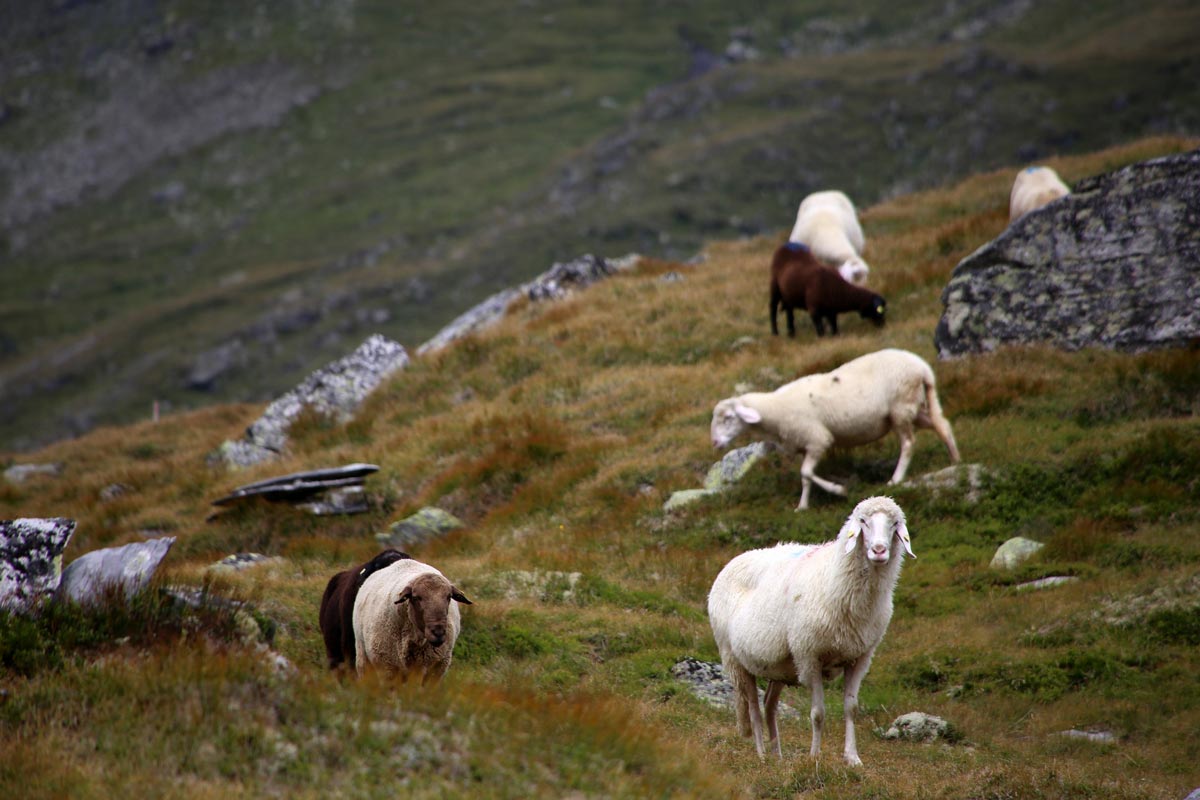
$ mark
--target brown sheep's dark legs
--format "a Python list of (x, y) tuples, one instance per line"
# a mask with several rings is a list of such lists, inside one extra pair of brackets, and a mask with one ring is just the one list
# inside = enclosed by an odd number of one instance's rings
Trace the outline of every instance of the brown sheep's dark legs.
[(770, 319), (771, 331), (773, 335), (778, 335), (777, 316), (778, 308), (781, 302), (780, 292), (776, 286), (772, 284), (770, 298)]

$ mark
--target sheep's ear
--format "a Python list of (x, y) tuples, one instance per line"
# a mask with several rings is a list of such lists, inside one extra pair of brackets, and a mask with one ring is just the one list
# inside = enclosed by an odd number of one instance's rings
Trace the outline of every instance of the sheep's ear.
[(904, 522), (900, 522), (897, 526), (896, 532), (901, 542), (905, 552), (910, 558), (916, 558), (911, 546), (910, 535)]
[(762, 418), (760, 413), (756, 410), (738, 401), (734, 404), (734, 411), (741, 420), (749, 424), (756, 424), (760, 422)]
[(451, 598), (459, 603), (466, 604), (473, 604), (457, 587), (451, 586)]
[(862, 527), (858, 520), (852, 516), (844, 525), (838, 535), (838, 540), (844, 542), (844, 552), (848, 554), (852, 552), (856, 546), (858, 537), (862, 532)]
[(397, 599), (394, 604), (398, 605), (407, 602), (411, 597), (413, 593), (411, 586), (406, 586)]

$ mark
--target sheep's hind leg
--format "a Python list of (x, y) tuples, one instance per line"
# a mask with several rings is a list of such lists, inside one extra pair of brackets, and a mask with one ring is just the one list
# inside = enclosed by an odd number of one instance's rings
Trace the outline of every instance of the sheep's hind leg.
[(782, 754), (777, 722), (777, 708), (784, 683), (777, 681), (770, 681), (764, 696), (764, 718), (769, 744), (773, 743), (775, 754), (782, 759)]
[(746, 705), (755, 743), (757, 753), (761, 757), (765, 755), (762, 712), (759, 705), (756, 680), (753, 675), (740, 664), (736, 664), (732, 669), (737, 673), (733, 680), (735, 691), (739, 692)]
[(812, 742), (810, 750), (810, 757), (819, 758), (821, 744), (823, 724), (825, 716), (825, 708), (822, 678), (819, 667), (811, 670), (811, 676), (808, 682), (811, 693), (811, 703), (810, 718), (812, 726)]
[(896, 432), (900, 440), (900, 453), (898, 461), (889, 483), (894, 484), (900, 483), (904, 478), (911, 461), (915, 437), (915, 432), (911, 426), (897, 427)]

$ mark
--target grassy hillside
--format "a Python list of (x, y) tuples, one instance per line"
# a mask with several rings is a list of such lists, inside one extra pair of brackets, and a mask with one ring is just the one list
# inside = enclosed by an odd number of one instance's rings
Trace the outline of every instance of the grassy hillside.
[(829, 185), (843, 187), (862, 205), (992, 168), (1107, 146), (1142, 135), (1200, 131), (1200, 10), (1187, 3), (1072, 3), (813, 2), (581, 4), (442, 3), (416, 13), (388, 3), (277, 3), (248, 13), (242, 3), (108, 1), (50, 4), (0, 17), (0, 306), (0, 444), (20, 450), (112, 422), (144, 419), (155, 399), (172, 409), (272, 397), (378, 330), (413, 348), (471, 303), (583, 252), (687, 259), (707, 240), (771, 234), (786, 226), (803, 194)]
[[(0, 486), (0, 516), (65, 515), (80, 521), (67, 560), (93, 548), (164, 534), (179, 537), (163, 569), (163, 582), (202, 585), (252, 601), (297, 671), (280, 678), (238, 639), (232, 618), (184, 625), (149, 592), (135, 606), (92, 615), (63, 610), (38, 624), (0, 620), (0, 793), (25, 796), (414, 796), (579, 797), (1180, 798), (1199, 784), (1200, 644), (1198, 351), (1136, 355), (1030, 347), (937, 364), (941, 399), (965, 458), (989, 470), (980, 501), (885, 485), (897, 453), (894, 440), (835, 454), (822, 465), (826, 477), (849, 484), (845, 500), (814, 490), (813, 509), (797, 514), (798, 465), (776, 455), (731, 491), (669, 516), (660, 508), (672, 491), (697, 486), (714, 459), (707, 432), (712, 405), (741, 381), (763, 388), (885, 346), (906, 347), (930, 359), (940, 291), (956, 261), (1004, 229), (1011, 168), (871, 206), (864, 217), (871, 262), (893, 319), (882, 331), (847, 317), (839, 338), (771, 338), (766, 329), (765, 271), (775, 236), (711, 244), (700, 266), (654, 261), (564, 302), (520, 307), (493, 331), (411, 365), (344, 427), (311, 417), (298, 427), (291, 457), (235, 476), (206, 466), (205, 455), (256, 417), (259, 406), (219, 406), (92, 434), (30, 455), (65, 464), (63, 476)], [(717, 659), (703, 607), (712, 578), (731, 555), (780, 540), (821, 541), (833, 536), (855, 501), (885, 491), (905, 507), (918, 559), (906, 563), (896, 594), (896, 614), (863, 688), (858, 726), (864, 769), (840, 766), (840, 682), (829, 690), (831, 729), (820, 761), (809, 760), (807, 721), (781, 723), (785, 761), (759, 761), (727, 712), (706, 706), (669, 674), (680, 658)], [(471, 597), (451, 672), (437, 691), (336, 679), (326, 673), (316, 607), (329, 575), (376, 552), (372, 534), (427, 503), (466, 519), (467, 530), (411, 551), (439, 567)], [(322, 519), (263, 503), (207, 519), (211, 501), (237, 484), (292, 470), (356, 461), (382, 465), (367, 485), (375, 506), (368, 515)], [(1068, 181), (1157, 155), (1194, 148), (1197, 140), (1156, 139), (1052, 163)], [(940, 714), (962, 735), (953, 746), (886, 742), (871, 732), (912, 709)], [(1042, 555), (1013, 575), (988, 569), (996, 545), (1018, 533), (1047, 543)], [(232, 576), (213, 577), (205, 565), (233, 551), (281, 555), (282, 561)], [(918, 439), (911, 475), (943, 468), (947, 456), (927, 432)], [(1050, 575), (1076, 575), (1077, 583), (1035, 593), (1017, 593), (1015, 583)], [(1054, 735), (1069, 728), (1110, 730), (1116, 743), (1098, 744)], [(105, 502), (100, 490), (118, 481), (130, 491)], [(806, 710), (806, 693), (788, 690), (783, 701)], [(582, 573), (570, 595), (562, 572)], [(540, 572), (533, 589), (515, 572)]]

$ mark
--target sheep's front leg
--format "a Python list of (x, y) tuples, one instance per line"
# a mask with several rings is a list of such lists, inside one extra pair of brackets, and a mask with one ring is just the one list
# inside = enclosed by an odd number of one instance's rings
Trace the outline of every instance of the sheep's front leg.
[(861, 766), (862, 762), (857, 751), (854, 719), (858, 705), (858, 693), (862, 682), (869, 669), (874, 649), (861, 657), (845, 672), (844, 685), (844, 705), (845, 729), (844, 759), (850, 766)]
[(769, 743), (773, 742), (775, 754), (782, 759), (782, 753), (777, 724), (777, 707), (784, 684), (778, 681), (770, 681), (764, 697), (764, 718)]
[(826, 491), (841, 496), (846, 494), (845, 488), (839, 484), (834, 483), (817, 476), (814, 470), (824, 451), (811, 448), (807, 452), (801, 467), (802, 491), (800, 501), (796, 509), (797, 511), (807, 509), (811, 486), (813, 482)]

